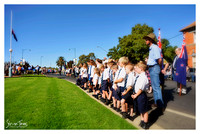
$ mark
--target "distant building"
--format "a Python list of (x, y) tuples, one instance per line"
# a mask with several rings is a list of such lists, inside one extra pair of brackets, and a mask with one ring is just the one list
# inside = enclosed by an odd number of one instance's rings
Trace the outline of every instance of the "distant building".
[(180, 32), (185, 32), (185, 38), (186, 46), (188, 57), (188, 66), (191, 68), (196, 68), (196, 22), (193, 22), (193, 23), (187, 26), (180, 30)]

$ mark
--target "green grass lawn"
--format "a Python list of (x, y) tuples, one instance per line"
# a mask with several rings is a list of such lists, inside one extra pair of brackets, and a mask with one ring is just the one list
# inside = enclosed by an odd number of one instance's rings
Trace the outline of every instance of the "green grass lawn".
[[(71, 83), (61, 79), (55, 78), (41, 77), (31, 77), (5, 78), (5, 123), (4, 128), (7, 129), (136, 129), (132, 125), (125, 120), (120, 117), (116, 115), (106, 108), (91, 98), (75, 85)], [(20, 124), (20, 122), (23, 123), (25, 124)]]

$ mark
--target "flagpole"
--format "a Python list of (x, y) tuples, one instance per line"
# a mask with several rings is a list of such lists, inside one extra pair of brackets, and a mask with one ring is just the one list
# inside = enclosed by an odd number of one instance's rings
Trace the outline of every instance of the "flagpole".
[(9, 73), (9, 77), (12, 77), (12, 68), (11, 64), (12, 56), (12, 9), (11, 11), (11, 20), (10, 33), (10, 50), (9, 48), (10, 56), (10, 64)]

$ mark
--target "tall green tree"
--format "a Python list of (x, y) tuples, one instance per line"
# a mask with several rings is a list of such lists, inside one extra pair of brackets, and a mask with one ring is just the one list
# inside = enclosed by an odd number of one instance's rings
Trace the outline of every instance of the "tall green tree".
[(74, 63), (72, 60), (68, 62), (67, 63), (67, 67), (72, 68), (72, 66)]
[(176, 54), (175, 53), (175, 48), (176, 50), (177, 46), (171, 46), (169, 41), (167, 39), (163, 39), (161, 40), (162, 46), (162, 50), (164, 59), (168, 61), (166, 62), (172, 63), (173, 61), (173, 59)]
[(91, 59), (94, 60), (96, 60), (95, 54), (91, 52), (92, 53), (87, 54), (89, 55), (84, 55), (84, 54), (79, 56), (79, 60), (78, 64), (83, 63), (85, 63)]
[(117, 59), (123, 56), (127, 56), (132, 63), (136, 63), (141, 60), (145, 60), (144, 59), (148, 54), (148, 50), (149, 52), (148, 46), (146, 45), (144, 40), (143, 37), (154, 31), (152, 27), (149, 27), (149, 26), (145, 24), (141, 25), (142, 24), (138, 24), (134, 26), (136, 27), (131, 28), (133, 29), (132, 30), (131, 34), (128, 35), (121, 38), (119, 38), (119, 44), (115, 47), (111, 48), (108, 53), (107, 56), (114, 59)]
[(57, 66), (61, 67), (61, 69), (63, 65), (64, 67), (65, 63), (65, 60), (63, 56), (58, 57), (58, 60), (56, 62)]
[[(113, 59), (118, 59), (123, 56), (127, 56), (131, 62), (135, 64), (136, 63), (141, 60), (143, 60), (148, 56), (149, 52), (149, 46), (146, 45), (144, 40), (143, 37), (155, 31), (154, 30), (154, 29), (145, 24), (141, 25), (142, 24), (136, 24), (132, 29), (132, 30), (131, 34), (122, 37), (119, 37), (119, 44), (110, 49), (107, 55), (107, 56)], [(162, 39), (162, 46), (164, 57), (169, 63), (171, 63), (175, 54), (174, 55), (174, 51), (176, 47), (173, 47), (169, 45), (169, 41), (166, 39)]]

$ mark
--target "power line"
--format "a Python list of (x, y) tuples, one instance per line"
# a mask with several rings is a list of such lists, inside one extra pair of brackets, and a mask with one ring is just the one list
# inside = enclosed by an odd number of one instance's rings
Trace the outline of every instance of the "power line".
[(170, 40), (183, 34), (181, 33), (177, 35), (168, 39), (169, 40)]

